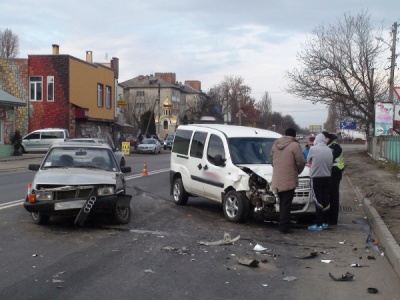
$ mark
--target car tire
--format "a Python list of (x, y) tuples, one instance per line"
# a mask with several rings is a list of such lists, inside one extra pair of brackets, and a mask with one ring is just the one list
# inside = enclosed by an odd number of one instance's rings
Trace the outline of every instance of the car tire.
[(130, 222), (131, 216), (131, 209), (130, 207), (126, 207), (124, 208), (116, 206), (112, 213), (113, 221), (117, 224), (127, 224)]
[(175, 178), (173, 182), (173, 197), (174, 203), (178, 205), (182, 205), (182, 206), (187, 204), (189, 196), (185, 189), (181, 178)]
[(238, 223), (247, 220), (249, 212), (249, 201), (244, 195), (233, 190), (230, 190), (226, 195), (223, 203), (223, 207), (224, 215), (228, 221)]
[(120, 161), (120, 166), (125, 166), (126, 162), (124, 157), (122, 157)]
[(37, 212), (32, 212), (31, 215), (34, 223), (40, 225), (44, 225), (48, 224), (49, 220), (50, 220), (50, 216), (48, 215), (43, 215), (43, 213)]
[(167, 148), (168, 147), (164, 146), (163, 149), (166, 150)]

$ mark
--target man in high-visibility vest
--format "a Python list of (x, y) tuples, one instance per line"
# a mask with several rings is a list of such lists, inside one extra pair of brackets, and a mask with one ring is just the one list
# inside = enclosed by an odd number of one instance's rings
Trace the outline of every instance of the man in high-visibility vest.
[(328, 219), (328, 225), (337, 225), (338, 221), (339, 207), (339, 192), (340, 182), (342, 178), (342, 174), (344, 170), (344, 165), (343, 152), (341, 146), (336, 142), (338, 137), (325, 131), (321, 133), (323, 133), (326, 139), (328, 147), (332, 150), (333, 154), (333, 163), (331, 175), (331, 186), (329, 198), (330, 200), (330, 211)]

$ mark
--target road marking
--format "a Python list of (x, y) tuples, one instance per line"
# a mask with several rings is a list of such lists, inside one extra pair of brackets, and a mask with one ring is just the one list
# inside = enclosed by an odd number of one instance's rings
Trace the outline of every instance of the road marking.
[(24, 200), (22, 199), (18, 200), (12, 201), (9, 202), (0, 204), (0, 210), (16, 206), (21, 205), (22, 205)]
[[(168, 168), (166, 169), (162, 169), (148, 172), (148, 175), (152, 175), (166, 172), (168, 172), (171, 170)], [(134, 175), (127, 176), (126, 175), (125, 180), (137, 179), (136, 178), (142, 177), (142, 175), (140, 174), (136, 174)]]

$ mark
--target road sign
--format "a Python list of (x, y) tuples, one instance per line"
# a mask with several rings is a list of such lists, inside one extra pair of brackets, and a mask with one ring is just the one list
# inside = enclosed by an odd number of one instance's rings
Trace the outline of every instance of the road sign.
[(124, 155), (129, 155), (130, 153), (130, 142), (122, 142), (122, 153), (126, 154)]
[(342, 120), (344, 121), (340, 121), (340, 129), (343, 129), (356, 130), (356, 126), (357, 127), (355, 122), (350, 120)]

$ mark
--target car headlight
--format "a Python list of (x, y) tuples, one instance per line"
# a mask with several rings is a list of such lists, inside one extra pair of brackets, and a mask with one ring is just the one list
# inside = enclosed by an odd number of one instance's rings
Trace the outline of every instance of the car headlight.
[(48, 191), (42, 191), (38, 190), (40, 191), (36, 191), (35, 196), (36, 200), (53, 200), (53, 193)]
[(98, 188), (97, 193), (98, 196), (101, 196), (114, 195), (114, 187), (100, 187), (102, 188)]

